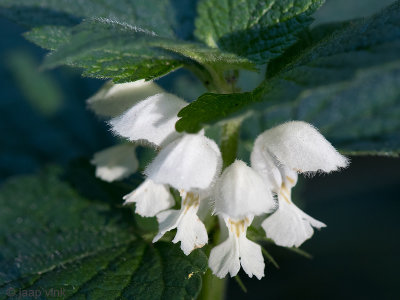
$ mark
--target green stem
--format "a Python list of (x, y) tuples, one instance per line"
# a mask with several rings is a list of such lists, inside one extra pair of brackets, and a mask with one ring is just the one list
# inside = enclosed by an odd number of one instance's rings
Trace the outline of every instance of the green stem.
[(227, 82), (224, 77), (223, 73), (217, 72), (214, 68), (207, 65), (205, 65), (205, 69), (207, 70), (209, 75), (211, 76), (213, 83), (215, 87), (215, 91), (210, 91), (213, 92), (221, 93), (225, 94), (229, 93), (233, 93), (235, 91), (232, 89), (232, 85)]
[(237, 153), (240, 124), (240, 121), (231, 121), (223, 125), (222, 131), (221, 142), (221, 152), (223, 160), (223, 170), (228, 166), (235, 161)]
[[(198, 300), (223, 300), (225, 297), (225, 292), (227, 280), (226, 278), (221, 279), (212, 274), (211, 270), (208, 269), (202, 278), (202, 287)], [(210, 244), (204, 248), (205, 253), (209, 258), (211, 249), (221, 242), (222, 237), (219, 228), (218, 221), (212, 230), (211, 229), (212, 236), (210, 236)]]
[(211, 270), (209, 268), (204, 275), (203, 278), (202, 289), (200, 294), (198, 298), (200, 300), (223, 300), (224, 298), (225, 293), (226, 279), (220, 279), (212, 274)]
[[(223, 125), (222, 130), (221, 139), (221, 143), (220, 147), (223, 161), (223, 169), (225, 168), (235, 161), (237, 153), (240, 123), (240, 121), (234, 120)], [(217, 93), (227, 94), (237, 92), (238, 90), (235, 86), (236, 80), (231, 79), (237, 77), (237, 74), (234, 72), (230, 72), (233, 74), (225, 74), (227, 77), (224, 76), (224, 72), (219, 72), (213, 68), (209, 66), (205, 66), (212, 78), (214, 83), (217, 88)]]
[[(225, 168), (235, 161), (237, 153), (240, 123), (240, 121), (231, 121), (222, 126), (221, 145), (220, 147), (223, 161), (223, 168)], [(200, 300), (223, 300), (225, 297), (225, 292), (227, 280), (226, 278), (221, 279), (213, 275), (210, 269), (208, 269), (202, 278), (202, 289), (198, 298)], [(205, 80), (207, 83), (207, 76), (210, 76), (211, 82), (207, 87), (210, 92), (224, 93), (225, 94), (232, 93), (236, 90), (234, 82), (228, 83), (223, 74), (218, 72), (211, 67), (205, 66), (206, 72), (204, 72), (205, 76)], [(209, 256), (210, 249), (221, 242), (220, 237), (220, 231), (216, 230), (210, 240), (212, 241), (206, 251), (207, 256)]]

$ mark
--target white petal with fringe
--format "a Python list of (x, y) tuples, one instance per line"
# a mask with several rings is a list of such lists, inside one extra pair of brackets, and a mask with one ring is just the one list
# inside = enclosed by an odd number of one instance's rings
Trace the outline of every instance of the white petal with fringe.
[(175, 131), (175, 124), (178, 119), (177, 114), (187, 103), (180, 98), (174, 95), (166, 93), (161, 93), (150, 97), (138, 103), (133, 106), (123, 114), (110, 120), (111, 130), (116, 134), (126, 138), (132, 141), (143, 141), (159, 147), (163, 147), (181, 135)]
[(123, 197), (126, 204), (136, 203), (136, 213), (144, 217), (153, 217), (160, 212), (164, 210), (168, 209), (173, 206), (175, 202), (171, 194), (170, 194), (168, 186), (157, 184), (152, 181), (147, 179), (138, 187), (133, 191)]
[(91, 162), (96, 168), (96, 177), (108, 182), (124, 179), (137, 171), (139, 163), (136, 157), (135, 150), (135, 146), (132, 144), (121, 144), (111, 147), (107, 148), (94, 154), (94, 156)]

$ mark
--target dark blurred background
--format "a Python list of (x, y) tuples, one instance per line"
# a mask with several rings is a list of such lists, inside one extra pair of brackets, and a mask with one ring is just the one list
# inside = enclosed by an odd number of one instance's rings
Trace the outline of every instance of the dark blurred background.
[[(400, 198), (398, 194), (400, 187), (400, 159), (380, 157), (352, 157), (352, 165), (346, 170), (339, 173), (302, 180), (294, 199), (310, 215), (329, 225), (301, 247), (314, 256), (311, 260), (282, 248), (266, 246), (281, 268), (277, 270), (269, 263), (266, 268), (266, 278), (260, 281), (251, 279), (241, 272), (241, 278), (248, 291), (244, 293), (234, 280), (229, 281), (227, 299), (400, 299), (400, 257), (399, 253), (400, 243)], [(10, 176), (35, 172), (43, 165), (52, 163), (65, 164), (72, 159), (83, 156), (88, 158), (95, 152), (115, 142), (103, 122), (97, 119), (86, 107), (85, 100), (99, 88), (103, 82), (80, 77), (77, 71), (67, 68), (61, 68), (53, 71), (39, 72), (39, 66), (45, 52), (22, 38), (23, 28), (5, 19), (0, 18), (0, 96), (0, 182)], [(389, 4), (393, 0), (331, 0), (315, 15), (317, 24), (367, 16)], [(159, 81), (163, 87), (188, 99), (195, 99), (203, 90), (196, 80), (186, 72), (179, 71)]]
[(282, 248), (271, 246), (266, 248), (279, 264), (279, 271), (271, 264), (266, 265), (266, 277), (260, 281), (248, 279), (244, 272), (239, 273), (248, 291), (247, 294), (243, 293), (237, 283), (231, 279), (228, 289), (228, 299), (309, 299), (400, 299), (400, 253), (400, 220), (399, 216), (400, 206), (399, 190), (400, 186), (400, 160), (393, 158), (371, 157), (352, 157), (352, 163), (348, 169), (338, 173), (302, 180), (303, 185), (297, 195), (306, 213), (326, 223), (327, 227), (315, 233), (312, 239), (304, 243), (301, 247), (313, 256), (311, 260)]

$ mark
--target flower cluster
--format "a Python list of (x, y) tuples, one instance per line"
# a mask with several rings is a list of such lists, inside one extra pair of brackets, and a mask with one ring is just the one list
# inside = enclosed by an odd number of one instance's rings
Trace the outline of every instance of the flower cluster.
[[(246, 237), (246, 231), (256, 217), (262, 219), (261, 226), (269, 239), (273, 240), (277, 245), (289, 247), (298, 247), (313, 235), (314, 228), (320, 229), (326, 225), (306, 214), (293, 203), (291, 197), (291, 190), (296, 184), (299, 173), (329, 172), (348, 166), (348, 160), (336, 151), (332, 145), (311, 125), (300, 121), (292, 121), (265, 131), (256, 139), (251, 156), (251, 167), (239, 159), (222, 171), (222, 160), (220, 151), (216, 143), (205, 136), (203, 131), (197, 134), (176, 133), (175, 128), (178, 112), (187, 104), (184, 100), (163, 91), (153, 83), (141, 82), (121, 85), (110, 85), (98, 95), (91, 98), (90, 105), (94, 103), (105, 111), (106, 101), (113, 102), (115, 112), (119, 110), (115, 108), (117, 99), (127, 99), (126, 95), (143, 95), (143, 99), (132, 98), (131, 107), (119, 115), (112, 118), (108, 123), (115, 134), (135, 143), (142, 143), (156, 147), (159, 151), (156, 157), (145, 169), (146, 180), (136, 189), (124, 197), (125, 204), (136, 203), (136, 213), (145, 217), (158, 217), (159, 231), (152, 241), (157, 242), (166, 232), (176, 229), (176, 233), (172, 243), (180, 243), (182, 251), (187, 255), (208, 243), (208, 235), (204, 222), (204, 216), (210, 212), (218, 217), (224, 241), (212, 249), (209, 258), (209, 266), (215, 275), (222, 278), (229, 274), (234, 277), (241, 268), (251, 277), (255, 276), (259, 279), (263, 277), (265, 265), (260, 246)], [(133, 153), (134, 145), (119, 145), (96, 154), (92, 162), (97, 166), (96, 176), (108, 181), (121, 179), (136, 171), (138, 163)], [(170, 192), (171, 187), (179, 191), (181, 197), (180, 210), (170, 209), (176, 204)], [(122, 101), (126, 108), (128, 101)]]

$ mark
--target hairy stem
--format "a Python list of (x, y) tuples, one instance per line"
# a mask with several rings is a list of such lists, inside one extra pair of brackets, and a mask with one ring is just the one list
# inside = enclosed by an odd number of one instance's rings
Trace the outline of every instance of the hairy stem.
[[(227, 282), (226, 278), (221, 279), (213, 275), (211, 269), (208, 269), (202, 278), (202, 287), (198, 300), (223, 300), (225, 297), (225, 291)], [(221, 242), (223, 238), (219, 229), (218, 222), (216, 223), (212, 231), (211, 230), (212, 235), (210, 238), (210, 245), (206, 246), (204, 250), (206, 255), (209, 257), (212, 249), (214, 247)]]
[[(240, 124), (240, 121), (234, 120), (223, 125), (221, 136), (221, 143), (220, 147), (223, 161), (223, 168), (225, 168), (235, 161), (237, 153)], [(201, 300), (223, 300), (225, 297), (225, 293), (227, 278), (221, 279), (213, 275), (209, 268), (202, 278), (202, 289), (198, 298)], [(237, 74), (234, 72), (227, 77), (223, 74), (210, 67), (206, 67), (207, 75), (210, 79), (210, 83), (206, 86), (210, 92), (222, 93), (226, 94), (233, 93), (238, 91), (235, 86)], [(210, 237), (210, 241), (212, 241), (205, 250), (208, 257), (209, 256), (211, 248), (221, 242), (220, 230), (216, 229)], [(206, 78), (203, 82), (209, 82)]]
[[(223, 160), (223, 169), (225, 168), (235, 161), (238, 147), (238, 142), (240, 125), (240, 121), (234, 120), (223, 125), (222, 129), (221, 140), (221, 152)], [(219, 72), (211, 67), (205, 66), (211, 76), (216, 87), (216, 92), (224, 94), (228, 94), (237, 92), (240, 90), (235, 86), (237, 79), (238, 75), (238, 71), (224, 72)]]
[(203, 278), (203, 283), (201, 292), (198, 298), (200, 300), (223, 300), (225, 295), (226, 278), (222, 279), (221, 279), (213, 275), (210, 269), (208, 269), (204, 275)]
[(223, 170), (228, 166), (235, 161), (237, 153), (240, 124), (240, 121), (231, 121), (223, 125), (222, 131), (221, 142), (221, 152), (223, 160)]

